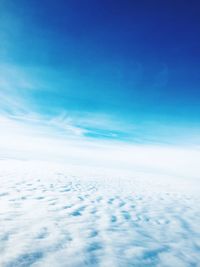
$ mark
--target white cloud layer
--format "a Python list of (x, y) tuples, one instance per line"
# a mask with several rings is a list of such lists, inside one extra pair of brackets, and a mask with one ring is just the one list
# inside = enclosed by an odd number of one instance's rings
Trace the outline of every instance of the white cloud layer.
[(199, 240), (200, 234), (199, 219), (200, 205), (198, 188), (199, 182), (181, 180), (176, 177), (166, 177), (155, 172), (151, 177), (149, 173), (140, 174), (136, 172), (127, 173), (116, 170), (111, 172), (103, 168), (81, 166), (29, 160), (12, 160), (3, 158), (0, 162), (0, 179), (1, 183), (0, 192), (0, 267), (25, 267), (29, 266), (38, 267), (84, 267), (137, 266), (147, 266), (178, 267), (197, 266), (200, 260), (199, 249), (200, 244)]

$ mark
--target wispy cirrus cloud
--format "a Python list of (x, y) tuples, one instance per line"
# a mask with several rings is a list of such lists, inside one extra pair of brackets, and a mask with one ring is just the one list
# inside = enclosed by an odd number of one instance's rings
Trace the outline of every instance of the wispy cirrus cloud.
[(51, 114), (45, 113), (41, 111), (41, 107), (33, 97), (35, 91), (44, 92), (45, 93), (49, 84), (36, 76), (37, 71), (26, 69), (20, 66), (8, 64), (0, 64), (0, 70), (1, 75), (0, 78), (0, 105), (1, 123), (8, 121), (10, 126), (12, 121), (15, 128), (17, 123), (23, 127), (26, 125), (32, 128), (32, 127), (43, 129), (46, 134), (49, 132), (57, 132), (66, 137), (86, 136), (91, 137), (106, 138), (104, 137), (113, 138), (118, 137), (122, 134), (124, 134), (134, 127), (128, 125), (108, 114), (96, 112), (97, 113), (89, 112), (71, 111), (61, 106), (60, 108), (51, 109), (55, 111)]

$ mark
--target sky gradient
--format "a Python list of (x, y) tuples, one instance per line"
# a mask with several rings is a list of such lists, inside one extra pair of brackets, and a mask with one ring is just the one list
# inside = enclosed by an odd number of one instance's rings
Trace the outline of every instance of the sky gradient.
[(80, 138), (91, 140), (125, 141), (131, 144), (173, 144), (199, 147), (200, 141), (200, 60), (200, 21), (199, 14), (200, 4), (196, 1), (106, 1), (76, 0), (59, 1), (45, 0), (41, 1), (27, 0), (14, 1), (10, 0), (0, 0), (0, 111), (1, 127), (5, 135), (12, 130), (17, 133), (16, 127), (26, 134), (25, 128), (44, 136), (49, 136), (53, 135), (67, 139)]

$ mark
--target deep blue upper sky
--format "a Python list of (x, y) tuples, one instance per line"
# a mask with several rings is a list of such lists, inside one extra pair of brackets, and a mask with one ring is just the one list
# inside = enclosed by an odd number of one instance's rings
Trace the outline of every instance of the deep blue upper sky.
[[(1, 4), (1, 37), (4, 41), (0, 45), (0, 59), (1, 63), (21, 69), (39, 83), (26, 95), (26, 85), (16, 89), (30, 100), (37, 112), (43, 114), (57, 114), (64, 111), (70, 114), (84, 117), (84, 114), (106, 114), (113, 118), (118, 119), (128, 125), (133, 125), (139, 128), (137, 135), (148, 135), (146, 128), (151, 127), (159, 127), (159, 125), (191, 128), (195, 126), (199, 129), (200, 103), (200, 4), (197, 0), (185, 1), (129, 1), (59, 0), (55, 1), (49, 0), (36, 1), (32, 0), (20, 0), (16, 1), (4, 0)], [(91, 135), (100, 134), (97, 126), (95, 131)], [(100, 127), (104, 136), (107, 125), (104, 129)]]

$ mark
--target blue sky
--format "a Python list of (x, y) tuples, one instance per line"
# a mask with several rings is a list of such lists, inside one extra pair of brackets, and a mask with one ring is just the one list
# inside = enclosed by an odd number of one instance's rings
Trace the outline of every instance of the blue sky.
[(199, 73), (200, 69), (200, 22), (198, 1), (88, 1), (77, 0), (57, 1), (47, 0), (40, 1), (30, 0), (8, 1), (2, 0), (0, 4), (0, 84), (1, 88), (0, 97), (0, 114), (3, 122), (7, 119), (14, 123), (13, 130), (17, 122), (24, 125), (28, 128), (40, 128), (40, 134), (49, 135), (54, 132), (67, 138), (81, 137), (91, 139), (116, 140), (144, 144), (148, 143), (183, 144), (190, 144), (199, 145), (200, 121), (200, 77)]

